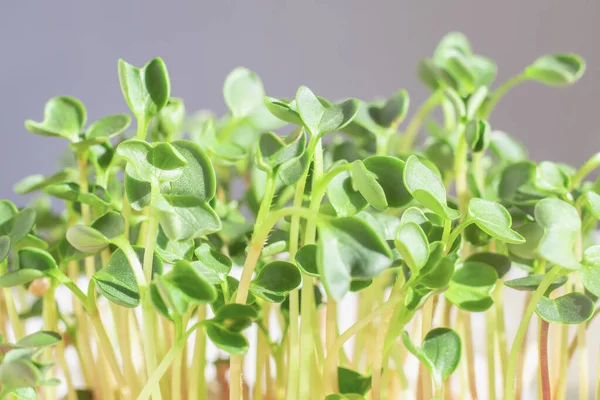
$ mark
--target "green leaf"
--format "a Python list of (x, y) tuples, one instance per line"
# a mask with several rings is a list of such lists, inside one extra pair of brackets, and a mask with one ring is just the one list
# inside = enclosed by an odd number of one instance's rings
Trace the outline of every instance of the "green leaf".
[(249, 116), (256, 108), (263, 105), (264, 97), (264, 91), (262, 83), (257, 74), (243, 67), (238, 67), (229, 74), (224, 82), (223, 93), (225, 101), (234, 118), (241, 118)]
[(376, 105), (369, 107), (368, 111), (372, 119), (380, 126), (385, 128), (389, 128), (400, 123), (405, 117), (407, 113), (409, 105), (409, 98), (407, 90), (399, 90), (380, 107)]
[(480, 253), (476, 253), (469, 256), (466, 261), (478, 262), (486, 264), (494, 268), (498, 274), (498, 278), (503, 278), (510, 269), (512, 263), (509, 257), (505, 255), (501, 254), (494, 253), (488, 252), (482, 252)]
[(580, 265), (574, 253), (574, 246), (581, 229), (581, 221), (577, 211), (571, 204), (555, 198), (547, 198), (539, 201), (535, 206), (534, 213), (536, 221), (544, 230), (544, 234), (540, 242), (538, 250), (539, 254), (547, 260), (564, 268), (574, 270), (579, 269)]
[(420, 226), (413, 222), (402, 223), (398, 231), (394, 242), (397, 249), (412, 272), (416, 274), (426, 263), (429, 256), (429, 243), (425, 234)]
[(25, 178), (16, 183), (13, 187), (14, 191), (19, 194), (27, 194), (44, 189), (46, 187), (52, 184), (63, 181), (67, 181), (73, 178), (74, 175), (71, 169), (67, 169), (50, 176), (46, 177), (42, 175), (32, 175)]
[(131, 122), (130, 116), (126, 114), (118, 114), (104, 117), (96, 121), (88, 127), (85, 136), (86, 139), (109, 139), (125, 131), (129, 126)]
[(370, 279), (376, 277), (391, 264), (391, 253), (389, 247), (371, 227), (362, 220), (354, 217), (332, 218), (326, 221), (321, 221), (318, 226), (319, 233), (317, 259), (317, 265), (321, 279), (329, 295), (337, 301), (341, 300), (350, 288), (350, 284), (353, 279)]
[(107, 238), (110, 239), (123, 235), (125, 231), (125, 221), (122, 216), (118, 213), (113, 211), (109, 211), (95, 220), (91, 226), (96, 230), (102, 234)]
[(302, 276), (297, 266), (289, 262), (276, 260), (270, 262), (261, 268), (256, 277), (252, 280), (251, 287), (252, 292), (259, 296), (264, 292), (268, 292), (278, 294), (283, 294), (297, 288), (300, 284), (302, 280)]
[(466, 139), (471, 149), (474, 153), (478, 153), (486, 150), (489, 145), (491, 129), (489, 123), (486, 121), (475, 119), (469, 122), (466, 127), (465, 134)]
[[(306, 142), (306, 137), (302, 129), (297, 129), (289, 135), (282, 139), (282, 138), (271, 132), (264, 132), (259, 138), (257, 146), (257, 166), (261, 169), (267, 172), (275, 171), (279, 167), (292, 160), (301, 157), (305, 150)], [(301, 172), (305, 172), (303, 167)]]
[(455, 271), (448, 288), (444, 293), (446, 299), (461, 309), (472, 312), (479, 312), (487, 310), (493, 304), (493, 300), (490, 294), (494, 287), (498, 278), (496, 270), (492, 267), (479, 262), (465, 262), (462, 266)]
[(0, 380), (3, 384), (3, 393), (9, 392), (14, 389), (34, 387), (38, 385), (41, 378), (40, 373), (32, 362), (25, 360), (19, 360), (17, 361), (0, 364)]
[(170, 82), (166, 66), (161, 58), (154, 58), (141, 68), (138, 68), (120, 59), (118, 63), (118, 71), (121, 88), (124, 97), (130, 109), (136, 117), (144, 119), (155, 116), (168, 102), (170, 95)]
[(501, 199), (510, 201), (515, 200), (515, 198), (519, 193), (519, 189), (531, 182), (535, 179), (536, 170), (536, 166), (533, 162), (527, 161), (522, 161), (507, 166), (502, 172), (498, 189), (498, 193)]
[(544, 192), (560, 195), (565, 195), (568, 193), (570, 184), (570, 178), (557, 164), (547, 161), (543, 161), (537, 165), (534, 184), (537, 189)]
[(10, 237), (8, 236), (0, 236), (0, 262), (4, 261), (4, 260), (8, 255), (10, 249), (11, 243)]
[(542, 297), (536, 307), (536, 313), (543, 319), (548, 322), (554, 323), (573, 324), (578, 324), (589, 320), (592, 316), (594, 312), (594, 303), (589, 297), (582, 293), (572, 292), (562, 296), (558, 297), (554, 299), (550, 299), (546, 297)]
[(318, 250), (317, 245), (313, 244), (306, 244), (299, 249), (295, 255), (295, 259), (296, 263), (303, 273), (311, 276), (318, 277), (319, 275), (317, 264), (317, 256)]
[(364, 197), (354, 187), (352, 183), (352, 177), (350, 171), (343, 171), (335, 176), (331, 181), (327, 187), (327, 195), (330, 202), (337, 215), (340, 217), (346, 217), (354, 215), (366, 207), (368, 204)]
[(446, 190), (440, 178), (413, 155), (409, 157), (404, 168), (404, 185), (410, 194), (419, 202), (439, 216), (446, 219), (457, 219), (461, 214), (457, 211), (449, 208), (446, 203)]
[[(516, 290), (525, 291), (535, 291), (539, 286), (544, 278), (544, 274), (538, 274), (534, 275), (529, 275), (525, 277), (515, 279), (503, 282), (505, 285)], [(549, 288), (545, 293), (548, 294), (564, 285), (568, 280), (566, 276), (563, 276), (556, 278), (554, 282), (550, 284)]]
[(224, 283), (232, 268), (233, 263), (230, 258), (223, 254), (216, 251), (207, 243), (203, 243), (194, 250), (194, 253), (199, 260), (191, 262), (191, 264), (198, 272), (201, 276), (213, 285)]
[(49, 331), (39, 331), (28, 335), (19, 340), (16, 344), (17, 346), (27, 348), (41, 348), (50, 346), (54, 345), (58, 343), (62, 340), (61, 336), (57, 333)]
[(593, 294), (600, 297), (600, 245), (595, 245), (587, 248), (584, 253), (582, 263), (582, 268), (580, 271), (580, 278), (585, 288), (586, 289)]
[(244, 354), (248, 351), (249, 345), (243, 334), (229, 330), (220, 324), (210, 321), (206, 321), (204, 324), (207, 335), (216, 347), (230, 354), (236, 355), (240, 355)]
[(385, 194), (385, 198), (388, 206), (397, 208), (402, 207), (412, 201), (412, 196), (407, 190), (404, 184), (403, 177), (405, 163), (398, 158), (386, 156), (372, 156), (364, 159), (364, 165), (370, 174), (374, 178)]
[(427, 333), (424, 339), (421, 347), (416, 347), (410, 339), (408, 332), (404, 331), (402, 338), (404, 344), (408, 350), (426, 366), (436, 382), (436, 386), (440, 385), (457, 369), (462, 353), (462, 345), (460, 337), (455, 331), (449, 328), (435, 328)]
[(586, 67), (585, 62), (581, 56), (571, 53), (556, 53), (558, 54), (546, 55), (537, 59), (529, 66), (524, 70), (524, 76), (528, 79), (534, 80), (547, 85), (554, 86), (564, 86), (572, 84), (579, 80), (584, 74)]
[(296, 103), (298, 111), (304, 124), (312, 135), (317, 135), (321, 136), (333, 132), (341, 130), (353, 120), (358, 111), (359, 104), (357, 100), (351, 99), (334, 105), (326, 106), (306, 87), (302, 86), (298, 90), (296, 97)]
[(84, 106), (77, 98), (66, 96), (59, 96), (51, 99), (47, 102), (44, 111), (44, 118), (43, 122), (37, 122), (30, 120), (25, 121), (25, 127), (32, 132), (40, 135), (62, 137), (68, 139), (72, 142), (78, 141), (79, 135), (85, 125), (87, 113)]
[(78, 202), (89, 205), (93, 207), (105, 207), (111, 205), (111, 197), (107, 190), (101, 186), (92, 184), (88, 186), (88, 191), (82, 191), (79, 184), (72, 182), (60, 182), (47, 186), (44, 190), (45, 193), (53, 197), (72, 202)]
[(161, 193), (169, 200), (174, 197), (184, 197), (191, 196), (196, 197), (205, 202), (209, 201), (215, 196), (216, 190), (216, 181), (214, 169), (206, 153), (196, 144), (187, 140), (180, 140), (170, 143), (187, 161), (187, 163), (178, 179), (167, 183), (161, 187)]
[(491, 201), (478, 198), (472, 198), (469, 203), (468, 210), (469, 218), (473, 220), (478, 227), (491, 236), (508, 243), (521, 243), (526, 242), (524, 238), (516, 232), (511, 229), (512, 219), (510, 214), (501, 204)]
[(269, 97), (265, 97), (264, 101), (267, 108), (274, 116), (286, 122), (297, 125), (303, 125), (302, 119), (298, 113), (295, 109), (295, 102), (289, 103), (285, 101)]
[(446, 287), (449, 283), (453, 275), (455, 266), (455, 262), (449, 256), (443, 257), (447, 246), (442, 242), (435, 242), (430, 245), (430, 253), (426, 264), (420, 269), (417, 283), (426, 287), (427, 288), (436, 290)]
[(182, 131), (185, 119), (185, 107), (182, 99), (178, 98), (170, 98), (166, 106), (161, 109), (157, 118), (157, 128), (160, 133), (164, 135), (160, 137), (160, 140), (171, 141), (169, 140)]
[(342, 367), (338, 367), (338, 382), (339, 392), (342, 394), (353, 394), (366, 395), (371, 388), (372, 383), (371, 376), (366, 376), (359, 373), (353, 370), (346, 368)]
[[(121, 249), (117, 249), (112, 255), (106, 266), (95, 273), (93, 278), (100, 292), (109, 300), (123, 307), (132, 308), (137, 307), (140, 303), (140, 292), (133, 268), (126, 256)], [(135, 251), (139, 256), (139, 251)], [(138, 273), (143, 273), (139, 270)]]
[(505, 162), (512, 163), (525, 160), (527, 159), (527, 151), (524, 146), (507, 133), (499, 131), (491, 131), (490, 149), (495, 155)]
[(33, 269), (27, 269), (21, 269), (14, 271), (9, 272), (1, 276), (0, 277), (0, 287), (4, 288), (8, 288), (26, 284), (36, 279), (46, 276), (44, 272)]
[(182, 168), (187, 165), (187, 161), (179, 151), (178, 151), (169, 143), (162, 142), (157, 144), (146, 152), (146, 158), (149, 164), (156, 168), (169, 171)]
[(181, 196), (179, 197), (168, 199), (175, 202), (169, 210), (160, 210), (159, 215), (160, 224), (164, 232), (169, 239), (180, 241), (199, 237), (219, 231), (222, 227), (221, 222), (218, 216), (208, 203), (202, 202), (199, 198), (191, 197), (186, 198)]
[(12, 243), (16, 243), (23, 238), (30, 232), (34, 225), (36, 221), (36, 213), (35, 209), (30, 208), (26, 208), (20, 211), (19, 211), (17, 215), (13, 217), (12, 229), (9, 235)]
[(595, 192), (591, 190), (587, 191), (584, 195), (585, 197), (585, 202), (588, 208), (591, 213), (596, 219), (600, 220), (600, 195), (599, 195)]
[(213, 320), (224, 326), (229, 330), (236, 332), (240, 332), (250, 326), (254, 320), (258, 319), (258, 312), (252, 305), (231, 303), (232, 304), (226, 304), (218, 308), (215, 313)]
[(51, 255), (46, 251), (34, 248), (23, 248), (18, 252), (19, 268), (22, 269), (34, 269), (45, 273), (46, 274), (51, 274), (58, 269), (57, 263)]
[(480, 86), (468, 99), (466, 102), (466, 114), (467, 120), (473, 120), (477, 115), (477, 113), (486, 99), (489, 92), (488, 88), (485, 86)]
[(388, 206), (385, 193), (383, 189), (372, 174), (367, 169), (361, 160), (355, 160), (352, 165), (352, 183), (372, 207), (379, 210), (385, 210)]
[(525, 238), (526, 242), (519, 244), (508, 244), (507, 248), (511, 254), (515, 255), (523, 259), (532, 260), (539, 257), (538, 250), (539, 244), (544, 234), (544, 229), (534, 222), (528, 222), (530, 223), (525, 223), (516, 228), (516, 232)]
[(102, 233), (92, 227), (81, 225), (74, 225), (67, 230), (66, 237), (70, 244), (78, 250), (87, 253), (95, 253), (105, 248), (110, 244), (110, 240), (105, 237)]

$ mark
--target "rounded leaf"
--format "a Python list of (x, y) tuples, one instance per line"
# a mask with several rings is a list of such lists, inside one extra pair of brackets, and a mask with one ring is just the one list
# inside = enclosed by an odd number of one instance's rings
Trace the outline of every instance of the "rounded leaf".
[(469, 203), (468, 210), (469, 216), (475, 223), (478, 227), (491, 236), (508, 243), (521, 243), (526, 242), (524, 238), (516, 232), (511, 229), (512, 219), (510, 214), (501, 204), (491, 201), (478, 198), (472, 198)]
[(130, 116), (126, 114), (119, 114), (115, 115), (107, 116), (96, 121), (88, 127), (85, 136), (86, 139), (108, 139), (121, 133), (127, 129), (131, 122)]
[(582, 293), (572, 292), (554, 299), (550, 299), (546, 297), (542, 297), (536, 307), (536, 313), (544, 320), (551, 323), (576, 324), (582, 323), (589, 320), (592, 316), (594, 312), (594, 303), (589, 297)]
[(402, 207), (412, 201), (412, 197), (404, 185), (403, 176), (405, 164), (403, 161), (397, 158), (388, 156), (373, 156), (365, 159), (363, 164), (366, 168), (375, 179), (385, 194), (385, 198), (388, 206), (397, 208)]
[(255, 278), (252, 281), (252, 285), (254, 289), (258, 289), (258, 292), (264, 290), (275, 293), (280, 294), (296, 289), (300, 284), (302, 280), (301, 274), (298, 268), (293, 264), (289, 262), (276, 260), (269, 263), (262, 267)]
[(204, 325), (207, 335), (216, 347), (230, 354), (237, 355), (241, 355), (246, 353), (249, 347), (249, 345), (243, 334), (229, 330), (220, 324), (212, 321), (206, 321)]
[(529, 79), (535, 80), (544, 84), (552, 86), (564, 86), (572, 84), (581, 78), (585, 71), (586, 65), (582, 57), (576, 54), (570, 53), (556, 53), (558, 54), (546, 55), (541, 57), (536, 60), (529, 66), (525, 70), (524, 75)]
[(58, 343), (62, 340), (61, 336), (57, 333), (49, 331), (39, 331), (28, 335), (19, 340), (16, 345), (20, 347), (33, 348), (39, 348), (51, 346)]
[(401, 225), (397, 233), (394, 243), (400, 254), (413, 273), (417, 273), (426, 263), (429, 256), (429, 243), (425, 234), (419, 225), (413, 222), (408, 222)]
[(318, 277), (319, 275), (317, 264), (317, 245), (313, 244), (306, 244), (299, 249), (295, 255), (295, 259), (296, 263), (303, 273), (312, 276)]
[[(505, 285), (516, 290), (525, 291), (535, 291), (539, 286), (544, 278), (544, 274), (537, 274), (533, 275), (529, 275), (525, 277), (515, 279), (504, 282)], [(564, 285), (568, 280), (566, 276), (562, 276), (555, 279), (555, 281), (551, 283), (546, 293), (547, 294)]]
[(56, 136), (66, 138), (73, 142), (78, 141), (79, 135), (85, 124), (87, 115), (84, 105), (77, 98), (66, 96), (59, 96), (51, 99), (47, 102), (44, 111), (44, 118), (43, 122), (37, 122), (30, 120), (25, 121), (25, 127), (30, 131), (34, 133), (46, 136)]
[(482, 263), (476, 262), (465, 262), (462, 267), (457, 269), (452, 277), (448, 288), (444, 293), (446, 299), (461, 309), (472, 312), (479, 312), (487, 310), (493, 303), (493, 299), (489, 296), (495, 285), (498, 278), (497, 272), (494, 268)]
[(335, 176), (331, 181), (327, 187), (327, 195), (330, 202), (337, 215), (340, 217), (346, 217), (354, 215), (365, 208), (368, 204), (368, 203), (358, 190), (355, 189), (352, 181), (352, 177), (350, 171), (343, 171)]
[(94, 228), (82, 225), (74, 225), (67, 230), (66, 237), (70, 244), (78, 250), (87, 253), (95, 253), (105, 248), (110, 244), (110, 240), (106, 238), (103, 234)]
[(242, 118), (247, 116), (258, 107), (263, 105), (264, 91), (262, 83), (257, 74), (243, 67), (238, 67), (231, 72), (225, 80), (223, 90), (223, 95), (226, 103), (233, 117), (238, 118)]
[(44, 272), (34, 269), (20, 269), (18, 270), (9, 272), (1, 276), (0, 277), (0, 287), (5, 288), (15, 287), (21, 285), (26, 284), (35, 280), (46, 276)]
[(121, 249), (117, 249), (112, 255), (106, 266), (95, 273), (93, 278), (100, 292), (109, 300), (121, 306), (129, 308), (137, 307), (140, 302), (140, 295), (138, 283), (133, 268), (128, 259)]
[(388, 206), (384, 190), (371, 173), (367, 169), (361, 160), (355, 160), (352, 165), (352, 182), (357, 189), (372, 207), (379, 210), (385, 210)]
[(168, 171), (182, 168), (187, 165), (187, 161), (180, 152), (176, 150), (171, 144), (164, 142), (157, 144), (146, 152), (146, 159), (150, 165), (161, 170), (166, 170)]

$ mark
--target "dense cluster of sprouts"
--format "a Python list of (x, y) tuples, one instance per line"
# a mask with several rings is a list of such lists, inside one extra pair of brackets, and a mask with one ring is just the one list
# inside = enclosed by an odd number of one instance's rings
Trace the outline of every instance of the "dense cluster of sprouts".
[[(578, 348), (581, 400), (590, 393), (586, 333), (600, 290), (600, 247), (592, 240), (600, 214), (600, 183), (584, 180), (600, 163), (598, 154), (578, 169), (561, 163), (530, 161), (524, 148), (511, 135), (491, 128), (488, 119), (498, 101), (518, 82), (535, 81), (551, 86), (569, 86), (581, 77), (586, 66), (578, 55), (565, 53), (539, 57), (519, 75), (494, 89), (496, 63), (474, 52), (463, 34), (451, 33), (444, 37), (431, 57), (419, 63), (418, 76), (432, 91), (427, 101), (410, 114), (408, 93), (401, 89), (388, 98), (368, 102), (351, 99), (335, 104), (301, 86), (292, 100), (267, 97), (257, 74), (237, 67), (224, 81), (224, 98), (230, 112), (220, 118), (206, 111), (187, 116), (182, 99), (171, 97), (166, 66), (159, 57), (138, 68), (120, 59), (118, 70), (123, 95), (136, 120), (137, 134), (129, 135), (130, 115), (110, 115), (86, 125), (86, 108), (77, 98), (62, 96), (47, 101), (42, 122), (26, 121), (25, 128), (36, 134), (67, 139), (71, 156), (56, 174), (28, 176), (14, 186), (18, 194), (43, 193), (21, 210), (8, 200), (0, 201), (0, 399), (100, 399), (104, 400), (261, 399), (515, 399), (532, 389), (523, 376), (526, 335), (536, 336), (539, 373), (538, 390), (544, 400), (565, 398), (567, 366)], [(471, 313), (485, 313), (488, 370), (475, 370)], [(507, 339), (504, 295), (513, 290), (527, 291), (524, 309), (517, 333)], [(339, 326), (340, 315), (349, 320), (348, 311), (337, 306), (351, 297), (357, 312), (347, 329)], [(65, 211), (55, 213), (49, 198), (62, 200)], [(478, 393), (477, 380), (487, 380), (488, 393)], [(540, 329), (527, 331), (534, 313)], [(56, 291), (69, 289), (72, 297), (57, 296)], [(254, 330), (257, 339), (249, 344), (247, 334)], [(416, 140), (420, 131), (429, 133), (424, 141)], [(216, 347), (217, 362), (206, 351)], [(214, 361), (217, 374), (206, 373)], [(440, 123), (431, 115), (440, 108)]]

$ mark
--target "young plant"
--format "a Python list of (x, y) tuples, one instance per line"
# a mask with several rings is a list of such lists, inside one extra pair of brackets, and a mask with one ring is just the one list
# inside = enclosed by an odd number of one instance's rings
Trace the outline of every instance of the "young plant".
[[(408, 120), (409, 96), (403, 89), (386, 98), (367, 102), (351, 99), (334, 103), (301, 86), (292, 100), (267, 97), (257, 74), (239, 67), (226, 77), (223, 93), (229, 112), (220, 117), (206, 111), (187, 116), (183, 101), (173, 97), (165, 63), (156, 57), (140, 69), (120, 59), (117, 68), (123, 95), (136, 120), (135, 138), (129, 131), (130, 117), (126, 113), (104, 117), (86, 127), (86, 109), (81, 101), (64, 95), (47, 101), (42, 122), (27, 121), (24, 126), (33, 133), (68, 139), (70, 154), (55, 174), (29, 176), (14, 186), (18, 194), (41, 193), (28, 207), (20, 209), (6, 199), (0, 203), (0, 398), (88, 398), (113, 400), (248, 399), (440, 399), (465, 398), (514, 399), (535, 390), (524, 378), (526, 335), (536, 335), (539, 375), (537, 386), (542, 399), (565, 398), (567, 368), (576, 349), (579, 357), (579, 398), (589, 398), (587, 331), (600, 295), (600, 246), (593, 243), (600, 212), (600, 184), (585, 179), (600, 165), (600, 152), (577, 169), (562, 163), (530, 161), (524, 148), (511, 135), (491, 128), (489, 119), (497, 102), (517, 83), (533, 80), (549, 86), (567, 86), (579, 80), (586, 66), (579, 56), (567, 53), (542, 56), (517, 76), (495, 88), (496, 64), (474, 51), (464, 35), (450, 32), (419, 66), (419, 76), (433, 92)], [(506, 290), (527, 291), (524, 310), (514, 338), (508, 338), (504, 302)], [(485, 316), (487, 371), (476, 370), (471, 318), (473, 312)], [(488, 393), (479, 393), (476, 382), (487, 378)], [(63, 211), (56, 213), (49, 199), (63, 200)], [(349, 297), (356, 301), (356, 316), (346, 309)], [(540, 323), (537, 334), (528, 328), (533, 317)], [(441, 108), (442, 121), (431, 119), (435, 109)], [(423, 126), (429, 134), (425, 141), (417, 140)], [(576, 335), (569, 344), (570, 325), (576, 325)], [(340, 317), (351, 324), (341, 330)]]

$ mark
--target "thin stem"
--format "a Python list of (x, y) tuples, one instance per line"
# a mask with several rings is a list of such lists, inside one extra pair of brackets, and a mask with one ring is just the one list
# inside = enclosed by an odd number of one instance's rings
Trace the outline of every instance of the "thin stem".
[(495, 365), (496, 361), (495, 352), (495, 347), (496, 321), (496, 317), (495, 308), (493, 307), (486, 312), (486, 323), (487, 341), (486, 345), (487, 351), (487, 361), (488, 383), (488, 399), (496, 399), (496, 374)]
[(388, 329), (394, 310), (391, 309), (384, 313), (379, 324), (375, 341), (375, 350), (372, 371), (372, 389), (371, 396), (372, 400), (380, 400), (381, 396), (381, 387), (382, 383), (381, 374), (381, 370), (384, 365), (383, 364), (385, 341), (387, 335)]
[(443, 95), (441, 91), (436, 91), (430, 95), (430, 97), (421, 105), (408, 124), (402, 141), (399, 149), (401, 153), (408, 153), (412, 148), (421, 126), (425, 119), (440, 102), (443, 98)]
[(540, 326), (539, 349), (539, 355), (540, 369), (542, 388), (542, 400), (551, 400), (551, 393), (549, 373), (548, 366), (548, 345), (549, 323), (543, 320), (540, 320), (541, 325)]
[[(182, 377), (181, 376), (182, 371), (181, 367), (182, 361), (182, 352), (181, 352), (174, 357), (172, 370), (171, 389), (171, 398), (176, 400), (181, 398), (182, 391), (181, 390)], [(175, 320), (175, 343), (179, 343), (182, 342), (182, 351), (185, 345), (185, 341), (181, 341), (183, 334), (184, 324), (183, 320), (180, 318)]]
[(137, 127), (136, 138), (140, 140), (146, 140), (147, 133), (150, 120), (151, 119), (147, 119), (144, 117), (138, 116), (137, 119)]
[[(42, 308), (44, 329), (48, 331), (58, 331), (58, 321), (55, 298), (55, 283), (53, 282), (50, 287), (43, 296), (43, 310)], [(46, 399), (51, 399), (56, 397), (56, 388), (52, 386), (45, 386), (44, 389)], [(46, 361), (53, 361), (54, 358), (53, 354), (55, 349), (49, 348), (44, 351), (45, 355)]]
[(503, 291), (503, 284), (497, 284), (494, 290), (494, 301), (496, 329), (495, 333), (495, 337), (498, 345), (498, 349), (500, 364), (499, 372), (501, 376), (500, 379), (503, 379), (502, 375), (506, 369), (507, 364), (508, 348), (506, 336)]
[(577, 188), (580, 186), (583, 180), (589, 174), (600, 165), (600, 152), (595, 154), (586, 161), (574, 174), (571, 179), (571, 183), (570, 190)]
[(528, 329), (530, 320), (534, 312), (539, 301), (552, 283), (559, 276), (561, 272), (559, 267), (555, 266), (547, 273), (545, 275), (542, 281), (533, 294), (524, 314), (518, 329), (510, 351), (505, 379), (505, 386), (504, 395), (506, 400), (514, 400), (515, 396), (514, 387), (514, 382), (516, 371), (517, 361), (523, 340)]
[(472, 400), (477, 400), (478, 398), (474, 360), (474, 355), (472, 333), (472, 329), (471, 314), (464, 311), (464, 322), (465, 326), (464, 333), (464, 344), (463, 348), (465, 355), (468, 376), (469, 382), (469, 388)]
[(253, 399), (263, 398), (263, 383), (265, 382), (263, 379), (263, 375), (265, 371), (265, 365), (268, 361), (267, 351), (268, 343), (267, 344), (269, 330), (268, 325), (268, 303), (263, 303), (263, 329), (257, 329), (257, 348), (255, 360), (255, 379), (253, 391)]
[[(517, 362), (516, 391), (516, 399), (520, 400), (523, 392), (524, 380), (525, 360), (525, 356), (528, 351), (528, 340), (529, 330), (527, 330), (523, 339), (519, 353)], [(524, 303), (528, 304), (531, 299), (532, 292), (527, 292), (525, 297), (525, 301)], [(525, 315), (526, 307), (524, 307), (523, 312), (523, 317)], [(508, 361), (506, 365), (508, 368)]]
[(468, 146), (465, 135), (465, 124), (459, 124), (457, 128), (458, 134), (455, 157), (455, 163), (454, 167), (456, 192), (459, 206), (459, 210), (465, 221), (467, 220), (467, 215), (466, 211), (468, 206), (469, 195), (468, 180), (468, 163), (467, 159), (468, 153)]
[[(196, 331), (196, 335), (194, 351), (194, 355), (192, 359), (192, 366), (190, 376), (192, 377), (190, 383), (190, 391), (189, 396), (190, 400), (201, 400), (207, 398), (207, 387), (205, 374), (206, 362), (206, 331), (200, 326)], [(206, 318), (206, 305), (199, 305), (197, 309), (197, 314), (198, 322), (203, 322)]]
[(504, 83), (497, 89), (493, 93), (490, 97), (488, 101), (485, 105), (485, 109), (482, 111), (481, 116), (484, 119), (488, 119), (491, 113), (497, 104), (499, 100), (503, 98), (506, 93), (515, 86), (523, 81), (527, 79), (522, 73), (510, 79)]
[(448, 252), (450, 249), (452, 245), (456, 240), (462, 233), (467, 226), (471, 225), (474, 221), (468, 218), (465, 218), (460, 224), (453, 229), (448, 237), (448, 240), (444, 243), (446, 243), (446, 251)]

